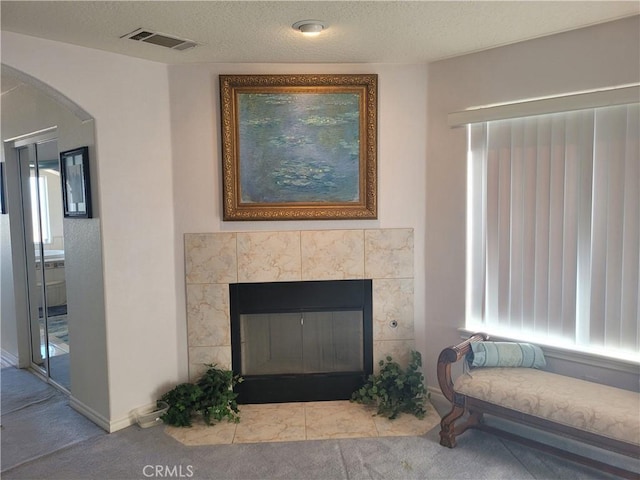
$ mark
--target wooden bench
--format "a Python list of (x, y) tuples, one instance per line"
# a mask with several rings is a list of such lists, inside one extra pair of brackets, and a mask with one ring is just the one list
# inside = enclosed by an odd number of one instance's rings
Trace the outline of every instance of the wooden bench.
[(441, 420), (440, 444), (453, 449), (456, 445), (456, 437), (469, 428), (481, 429), (542, 450), (625, 478), (638, 479), (640, 475), (636, 472), (602, 461), (521, 436), (487, 425), (482, 415), (491, 415), (557, 435), (579, 441), (636, 459), (640, 458), (640, 397), (638, 393), (585, 381), (531, 368), (486, 367), (473, 369), (453, 380), (451, 370), (452, 364), (464, 360), (473, 342), (484, 341), (489, 338), (486, 334), (478, 333), (458, 345), (445, 348), (439, 356), (437, 368), (438, 382), (443, 394), (452, 404), (452, 410)]

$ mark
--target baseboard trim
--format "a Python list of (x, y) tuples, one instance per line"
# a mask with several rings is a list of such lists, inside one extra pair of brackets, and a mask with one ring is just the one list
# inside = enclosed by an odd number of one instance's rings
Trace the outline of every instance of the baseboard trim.
[(439, 402), (441, 401), (444, 402), (448, 402), (450, 403), (443, 394), (441, 390), (439, 388), (431, 386), (428, 386), (427, 389), (432, 399), (435, 395), (435, 400)]
[(110, 422), (110, 432), (114, 432), (121, 429), (126, 428), (132, 425), (137, 424), (137, 420), (135, 412), (138, 410), (148, 412), (154, 411), (157, 407), (157, 402), (154, 402), (147, 405), (137, 408), (133, 410), (126, 416), (114, 421)]
[(442, 392), (438, 387), (428, 386), (427, 390), (430, 396), (431, 401), (436, 404), (445, 406), (449, 409), (452, 403), (446, 398)]
[(69, 397), (69, 406), (78, 412), (109, 433), (116, 431), (112, 429), (112, 423), (106, 418), (71, 395)]
[(125, 417), (118, 420), (112, 421), (110, 423), (110, 433), (126, 428), (136, 423), (136, 421), (133, 415), (129, 415)]

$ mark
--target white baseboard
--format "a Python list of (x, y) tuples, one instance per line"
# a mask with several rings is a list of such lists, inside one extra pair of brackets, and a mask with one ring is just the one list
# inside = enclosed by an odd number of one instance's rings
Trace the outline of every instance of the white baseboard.
[(78, 412), (109, 433), (116, 431), (112, 429), (112, 423), (106, 418), (94, 410), (87, 406), (71, 395), (70, 394), (69, 401), (69, 406)]
[(134, 414), (135, 410), (140, 410), (148, 412), (154, 411), (156, 408), (156, 402), (154, 402), (145, 406), (137, 408), (133, 410), (126, 416), (116, 420), (110, 422), (110, 433), (126, 428), (137, 423), (136, 415)]
[(427, 389), (430, 395), (431, 400), (436, 402), (438, 403), (450, 405), (451, 403), (444, 395), (440, 389), (438, 387), (428, 386)]
[(438, 387), (427, 386), (427, 390), (430, 395), (430, 399), (431, 403), (438, 412), (442, 416), (450, 411), (452, 405), (450, 401), (446, 398)]
[(109, 432), (112, 433), (119, 430), (126, 428), (136, 423), (135, 419), (132, 415), (125, 417), (118, 420), (112, 421), (110, 423), (110, 428)]

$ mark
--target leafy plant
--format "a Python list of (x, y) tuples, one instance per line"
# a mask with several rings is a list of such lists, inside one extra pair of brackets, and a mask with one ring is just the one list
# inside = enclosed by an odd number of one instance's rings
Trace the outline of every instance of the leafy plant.
[(239, 423), (239, 413), (236, 399), (238, 394), (233, 391), (233, 387), (242, 380), (239, 376), (234, 375), (232, 371), (216, 369), (212, 364), (206, 373), (198, 380), (197, 385), (201, 390), (202, 394), (200, 402), (200, 410), (207, 425), (211, 425), (211, 419), (219, 421), (225, 418), (229, 421)]
[(199, 409), (199, 405), (202, 395), (202, 391), (199, 386), (189, 383), (184, 383), (178, 385), (161, 397), (161, 400), (166, 402), (169, 406), (167, 412), (161, 416), (162, 420), (167, 424), (182, 427), (187, 426), (191, 426), (191, 421), (192, 417)]
[(207, 365), (208, 369), (205, 373), (195, 384), (189, 383), (181, 383), (163, 395), (160, 400), (166, 402), (169, 406), (168, 410), (161, 418), (166, 424), (183, 427), (191, 426), (193, 417), (197, 414), (201, 414), (206, 424), (211, 426), (212, 420), (220, 421), (225, 418), (230, 421), (235, 423), (239, 422), (239, 414), (236, 399), (237, 395), (233, 390), (233, 386), (242, 381), (241, 377), (234, 375), (232, 371), (218, 369), (215, 365)]
[(377, 406), (377, 414), (382, 415), (390, 419), (395, 419), (400, 412), (414, 414), (418, 418), (423, 418), (426, 413), (424, 403), (429, 396), (424, 385), (424, 377), (420, 370), (422, 365), (421, 354), (416, 351), (411, 351), (411, 360), (406, 370), (402, 367), (389, 356), (379, 362), (380, 368), (379, 374), (369, 376), (365, 385), (352, 394), (351, 401), (364, 404)]

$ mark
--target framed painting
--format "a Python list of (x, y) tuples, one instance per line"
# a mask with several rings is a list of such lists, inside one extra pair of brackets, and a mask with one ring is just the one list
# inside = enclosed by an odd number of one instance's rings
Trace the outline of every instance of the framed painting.
[(81, 147), (76, 149), (67, 151), (60, 153), (60, 163), (63, 199), (63, 207), (64, 217), (81, 218), (92, 218), (88, 147)]
[(223, 220), (377, 219), (377, 74), (348, 75), (220, 75), (223, 179)]

